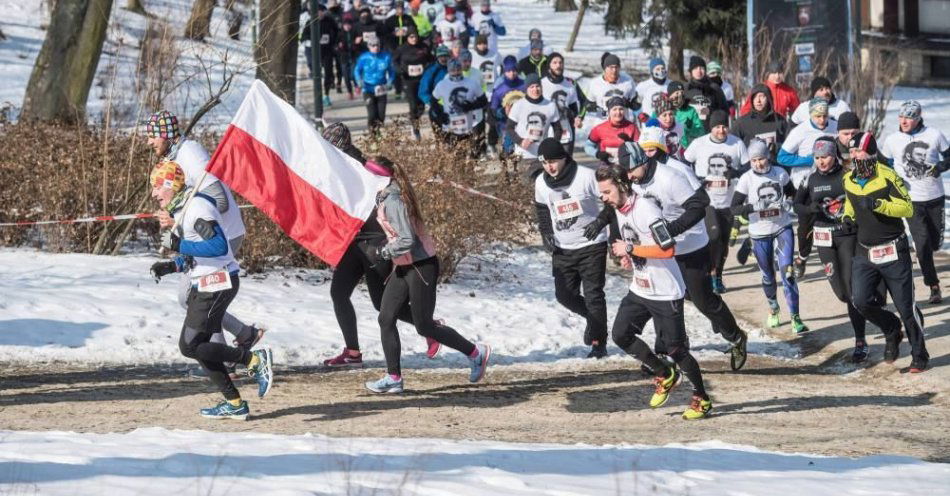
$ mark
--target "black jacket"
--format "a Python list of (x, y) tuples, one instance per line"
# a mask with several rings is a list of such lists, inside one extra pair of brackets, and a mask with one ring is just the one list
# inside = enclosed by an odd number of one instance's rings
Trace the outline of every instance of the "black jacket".
[(843, 167), (837, 165), (835, 170), (826, 174), (815, 171), (808, 177), (806, 181), (796, 192), (794, 199), (795, 211), (800, 215), (815, 214), (815, 225), (821, 227), (829, 227), (834, 229), (834, 235), (853, 235), (855, 231), (852, 224), (846, 224), (842, 221), (846, 196), (843, 179), (846, 172)]
[[(337, 46), (339, 35), (339, 29), (335, 20), (329, 15), (325, 15), (320, 21), (320, 30), (321, 40), (317, 40), (321, 50), (321, 53), (327, 55), (332, 54)], [(311, 40), (311, 27), (314, 21), (310, 19), (307, 23), (301, 33), (301, 40)], [(322, 40), (326, 40), (326, 43), (321, 43)]]
[(773, 110), (773, 101), (770, 89), (764, 84), (757, 84), (751, 89), (750, 100), (758, 93), (764, 93), (767, 97), (768, 105), (761, 113), (754, 110), (734, 121), (730, 133), (743, 140), (744, 144), (748, 146), (752, 139), (758, 136), (771, 142), (769, 147), (772, 163), (776, 162), (777, 153), (789, 131), (788, 121), (777, 114)]
[(383, 43), (387, 50), (392, 53), (401, 46), (407, 44), (406, 39), (408, 35), (408, 30), (401, 37), (396, 32), (400, 27), (400, 20), (402, 28), (415, 27), (415, 22), (409, 15), (404, 13), (402, 16), (394, 15), (386, 19), (383, 24), (383, 30), (384, 34)]
[(410, 65), (422, 65), (423, 69), (435, 60), (428, 45), (420, 40), (414, 46), (407, 43), (397, 48), (393, 53), (393, 63), (400, 75), (406, 79), (421, 79), (422, 75), (416, 77), (410, 78), (408, 74)]
[(725, 96), (720, 86), (706, 77), (700, 80), (690, 80), (685, 86), (684, 96), (687, 100), (691, 100), (693, 96), (701, 94), (707, 97), (710, 101), (710, 112), (717, 110), (729, 111), (729, 106)]

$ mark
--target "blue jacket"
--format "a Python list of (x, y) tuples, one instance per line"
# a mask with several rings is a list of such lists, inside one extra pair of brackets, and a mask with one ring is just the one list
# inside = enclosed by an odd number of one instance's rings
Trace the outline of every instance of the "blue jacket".
[(447, 67), (436, 62), (426, 68), (420, 81), (418, 92), (418, 97), (425, 105), (431, 105), (432, 99), (432, 93), (437, 85), (447, 74)]
[(507, 77), (502, 77), (500, 81), (496, 82), (491, 95), (490, 106), (493, 110), (498, 111), (501, 107), (503, 98), (510, 92), (516, 90), (525, 91), (524, 80), (517, 77), (513, 80), (508, 80)]
[(387, 52), (382, 52), (375, 54), (368, 51), (360, 55), (353, 70), (353, 74), (354, 78), (361, 87), (365, 94), (373, 94), (376, 86), (381, 85), (392, 84), (395, 78), (395, 69), (392, 63), (391, 55)]

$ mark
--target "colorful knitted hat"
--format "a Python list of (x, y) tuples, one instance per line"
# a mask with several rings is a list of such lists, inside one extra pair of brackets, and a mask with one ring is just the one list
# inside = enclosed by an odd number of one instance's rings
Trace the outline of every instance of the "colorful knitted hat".
[(167, 139), (173, 139), (180, 136), (180, 132), (177, 117), (165, 109), (151, 115), (145, 123), (146, 129), (146, 135), (150, 137), (159, 137)]
[(169, 188), (176, 192), (181, 191), (185, 185), (185, 177), (184, 172), (178, 164), (172, 161), (164, 160), (157, 164), (150, 174), (150, 185), (154, 188)]

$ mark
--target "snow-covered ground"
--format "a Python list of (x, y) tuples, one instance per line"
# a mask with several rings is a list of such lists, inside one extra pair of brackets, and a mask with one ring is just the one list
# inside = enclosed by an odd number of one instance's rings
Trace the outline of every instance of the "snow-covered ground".
[[(147, 273), (155, 258), (148, 256), (113, 257), (72, 254), (50, 254), (24, 250), (0, 250), (0, 312), (0, 349), (5, 361), (38, 362), (57, 360), (88, 363), (142, 364), (184, 362), (177, 345), (184, 312), (177, 303), (177, 274), (156, 284)], [(583, 320), (560, 306), (554, 299), (549, 256), (539, 250), (525, 249), (508, 256), (495, 251), (467, 261), (453, 283), (441, 287), (436, 314), (469, 338), (492, 344), (494, 364), (531, 364), (583, 358), (589, 349), (582, 344)], [(270, 330), (264, 343), (274, 349), (278, 363), (285, 365), (317, 365), (344, 347), (329, 295), (330, 271), (289, 269), (245, 278), (230, 310), (245, 321), (265, 324)], [(383, 358), (375, 312), (363, 287), (352, 298), (357, 311), (363, 356), (378, 366)], [(410, 367), (467, 367), (467, 362), (460, 354), (447, 350), (439, 360), (426, 360), (424, 340), (402, 323), (405, 364)], [(708, 321), (688, 305), (687, 322), (693, 348), (703, 357), (720, 356), (727, 343), (712, 332)], [(751, 336), (750, 351), (790, 359), (798, 350), (756, 329)], [(610, 274), (606, 290), (611, 321), (628, 285), (628, 279)], [(613, 360), (631, 360), (612, 346)], [(648, 326), (644, 339), (653, 342), (652, 326)]]
[(944, 494), (950, 479), (950, 465), (923, 462), (912, 458), (893, 456), (847, 458), (777, 453), (713, 441), (657, 447), (637, 445), (608, 446), (505, 443), (416, 439), (334, 438), (309, 435), (227, 434), (147, 428), (124, 434), (81, 434), (61, 432), (0, 432), (0, 489), (16, 494), (98, 494), (135, 495), (260, 493), (278, 495), (344, 494), (464, 495), (475, 494), (533, 495), (625, 494), (634, 495), (749, 495), (772, 494), (781, 486), (791, 494), (845, 496)]

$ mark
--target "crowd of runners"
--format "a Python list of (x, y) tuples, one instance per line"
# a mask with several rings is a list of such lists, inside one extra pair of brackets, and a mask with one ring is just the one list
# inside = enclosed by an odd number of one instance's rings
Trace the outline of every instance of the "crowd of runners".
[[(365, 100), (370, 134), (385, 122), (388, 95), (408, 100), (412, 139), (422, 140), (421, 124), (427, 115), (434, 136), (484, 159), (499, 159), (531, 180), (541, 244), (550, 253), (555, 299), (586, 322), (578, 331), (593, 360), (607, 356), (610, 342), (639, 361), (656, 384), (650, 407), (660, 407), (685, 376), (694, 388), (684, 419), (704, 418), (712, 408), (697, 360), (691, 355), (683, 308), (689, 299), (727, 344), (732, 370), (744, 367), (748, 337), (721, 296), (728, 291), (722, 272), (731, 248), (742, 265), (752, 254), (762, 275), (764, 321), (769, 328), (781, 326), (780, 283), (793, 333), (808, 333), (797, 286), (811, 258), (816, 258), (854, 328), (853, 362), (868, 361), (867, 322), (885, 335), (884, 362), (895, 362), (904, 338), (909, 342), (912, 374), (928, 369), (923, 317), (914, 298), (913, 251), (934, 305), (943, 299), (933, 257), (943, 243), (945, 194), (941, 174), (950, 168), (950, 144), (942, 132), (925, 124), (923, 107), (915, 100), (901, 103), (896, 132), (879, 139), (865, 129), (827, 77), (814, 77), (803, 100), (776, 63), (768, 68), (768, 76), (739, 101), (719, 62), (690, 57), (685, 82), (670, 80), (664, 59), (652, 58), (646, 79), (637, 82), (623, 70), (619, 56), (606, 52), (601, 58), (602, 73), (592, 76), (585, 89), (564, 75), (566, 59), (546, 45), (541, 31), (533, 28), (519, 53), (499, 54), (498, 39), (508, 33), (501, 15), (485, 0), (473, 8), (467, 0), (327, 1), (304, 26), (301, 38), (310, 61), (309, 29), (320, 21), (325, 104), (331, 105), (331, 90)], [(165, 110), (151, 116), (146, 126), (150, 144), (162, 159), (151, 175), (152, 194), (162, 206), (163, 247), (176, 256), (152, 266), (156, 278), (184, 271), (179, 297), (187, 312), (180, 339), (181, 353), (197, 360), (227, 400), (200, 413), (211, 418), (247, 418), (249, 409), (232, 382), (238, 365), (256, 378), (262, 398), (274, 382), (270, 350), (252, 351), (265, 329), (245, 324), (226, 310), (239, 288), (238, 255), (245, 232), (233, 195), (223, 183), (203, 172), (209, 156), (196, 142), (181, 136), (176, 117)], [(396, 320), (411, 324), (425, 340), (428, 358), (435, 358), (443, 345), (463, 353), (471, 362), (470, 382), (480, 382), (490, 361), (491, 347), (468, 339), (435, 316), (439, 258), (405, 167), (382, 154), (367, 156), (355, 146), (347, 126), (337, 122), (324, 129), (322, 137), (373, 173), (390, 179), (377, 196), (377, 207), (333, 271), (330, 292), (346, 349), (323, 364), (330, 369), (363, 366), (352, 294), (364, 280), (377, 313), (387, 373), (364, 386), (375, 393), (401, 393), (404, 387)], [(610, 324), (604, 288), (609, 257), (631, 272), (631, 284)], [(587, 135), (580, 147), (598, 165), (592, 168), (574, 161), (575, 139)], [(639, 337), (651, 319), (657, 336), (652, 346)], [(221, 331), (234, 335), (230, 346)], [(186, 209), (190, 190), (197, 191)]]

